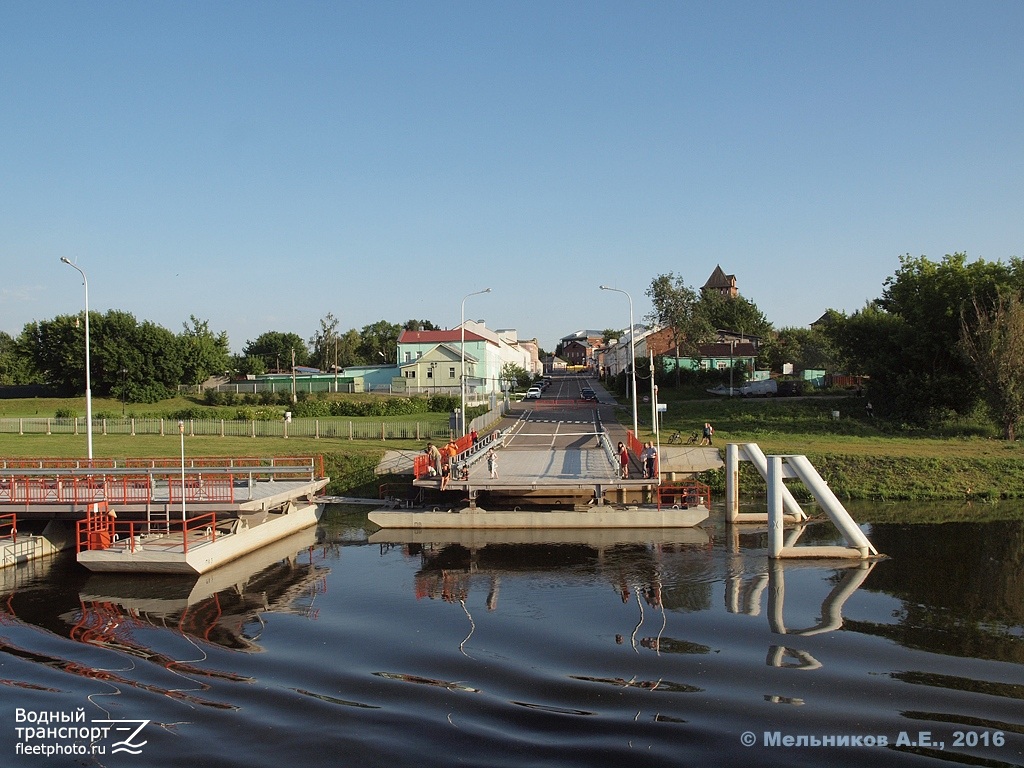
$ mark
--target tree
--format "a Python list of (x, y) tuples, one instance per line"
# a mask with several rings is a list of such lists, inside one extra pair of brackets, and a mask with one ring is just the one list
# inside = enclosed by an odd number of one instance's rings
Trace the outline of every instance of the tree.
[(34, 379), (32, 367), (30, 361), (15, 339), (5, 332), (0, 332), (0, 385), (6, 386), (33, 383)]
[(510, 383), (512, 388), (525, 387), (531, 382), (531, 378), (529, 374), (523, 367), (513, 363), (508, 362), (503, 364), (501, 371), (501, 379)]
[(360, 332), (361, 343), (359, 349), (359, 355), (369, 364), (382, 362), (395, 363), (398, 339), (402, 330), (401, 326), (381, 320), (370, 325), (364, 326)]
[(1001, 427), (1005, 439), (1014, 441), (1017, 428), (1024, 416), (1024, 307), (1018, 294), (1011, 294), (1006, 297), (997, 299), (990, 312), (977, 302), (973, 302), (973, 311), (965, 313), (961, 321), (960, 347), (974, 367), (985, 403)]
[(428, 331), (439, 330), (437, 326), (432, 322), (428, 320), (421, 320), (409, 319), (403, 326), (403, 330), (414, 331)]
[(247, 357), (258, 357), (263, 358), (265, 369), (277, 371), (290, 370), (292, 363), (292, 353), (294, 349), (295, 364), (305, 366), (309, 361), (309, 352), (305, 342), (298, 334), (288, 332), (270, 331), (262, 334), (253, 341), (248, 341), (242, 353)]
[(787, 327), (769, 335), (763, 342), (759, 352), (759, 357), (771, 370), (781, 371), (784, 364), (789, 363), (793, 365), (795, 370), (837, 370), (838, 357), (832, 342), (822, 329), (817, 327), (807, 328)]
[(309, 341), (312, 349), (311, 361), (313, 365), (324, 371), (333, 370), (338, 353), (338, 336), (337, 329), (339, 321), (332, 313), (328, 313), (325, 317), (320, 320), (320, 328)]
[(338, 363), (342, 368), (360, 364), (366, 362), (361, 359), (359, 355), (359, 349), (361, 345), (361, 338), (359, 332), (355, 329), (350, 329), (339, 337), (338, 350)]
[(772, 325), (754, 303), (742, 296), (726, 296), (716, 291), (708, 291), (701, 294), (697, 309), (711, 329), (722, 329), (767, 339), (773, 329)]
[(184, 369), (182, 378), (189, 383), (199, 385), (213, 375), (222, 374), (230, 369), (231, 359), (228, 336), (225, 331), (215, 334), (210, 330), (208, 321), (201, 321), (191, 314), (189, 322), (183, 324), (183, 330), (179, 337)]
[[(976, 300), (980, 306), (993, 306), (1001, 291), (1020, 292), (1024, 285), (1024, 263), (1014, 258), (1007, 263), (979, 260), (968, 264), (966, 254), (956, 253), (934, 263), (925, 257), (902, 256), (896, 275), (886, 279), (882, 297), (876, 301), (877, 311), (889, 315), (882, 325), (893, 335), (881, 340), (875, 333), (843, 340), (843, 346), (853, 359), (859, 361), (871, 378), (870, 390), (876, 409), (880, 407), (908, 421), (922, 423), (952, 413), (963, 415), (969, 413), (979, 401), (981, 389), (973, 367), (960, 346), (962, 318)], [(865, 347), (865, 343), (877, 345), (874, 349)]]
[[(712, 338), (714, 333), (714, 327), (710, 325), (705, 314), (698, 309), (699, 301), (697, 293), (693, 288), (686, 285), (682, 277), (672, 272), (655, 277), (645, 294), (652, 299), (653, 309), (646, 319), (651, 323), (669, 329), (677, 358), (682, 355), (696, 356), (698, 346)], [(679, 366), (677, 365), (677, 384), (679, 377)]]

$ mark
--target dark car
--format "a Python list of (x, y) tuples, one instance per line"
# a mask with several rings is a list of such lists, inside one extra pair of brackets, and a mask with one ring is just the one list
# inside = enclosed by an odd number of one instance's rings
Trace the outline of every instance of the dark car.
[(583, 400), (593, 401), (597, 401), (597, 396), (595, 391), (590, 388), (581, 388), (581, 396)]
[(777, 384), (777, 396), (799, 396), (803, 394), (803, 382), (799, 380), (780, 380)]

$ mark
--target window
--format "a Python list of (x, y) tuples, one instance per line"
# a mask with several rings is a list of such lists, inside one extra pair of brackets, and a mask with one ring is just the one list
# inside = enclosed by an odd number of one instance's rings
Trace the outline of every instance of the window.
[(416, 369), (407, 369), (404, 373), (405, 378), (412, 379), (416, 378)]
[(717, 369), (720, 370), (725, 370), (728, 368), (728, 364), (725, 360), (721, 360), (717, 362)]
[(453, 366), (449, 368), (449, 378), (453, 379), (456, 378), (456, 368)]

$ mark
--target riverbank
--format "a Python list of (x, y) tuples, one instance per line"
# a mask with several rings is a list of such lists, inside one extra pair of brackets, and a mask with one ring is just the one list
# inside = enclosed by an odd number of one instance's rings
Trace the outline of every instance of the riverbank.
[[(716, 448), (731, 442), (756, 442), (766, 453), (805, 454), (840, 498), (882, 500), (985, 500), (1024, 498), (1024, 446), (998, 439), (992, 426), (978, 420), (941, 425), (930, 431), (905, 429), (865, 415), (863, 399), (852, 397), (834, 397), (669, 401), (660, 437), (664, 444), (676, 428), (686, 437), (706, 421), (714, 423)], [(421, 452), (424, 441), (413, 439), (349, 439), (334, 437), (245, 437), (185, 435), (185, 451), (188, 456), (323, 454), (332, 482), (327, 491), (334, 495), (376, 495), (379, 483), (389, 480), (375, 476), (372, 471), (386, 450)], [(84, 457), (84, 435), (0, 434), (0, 457)], [(178, 433), (162, 435), (94, 434), (94, 449), (96, 457), (177, 456), (180, 450)], [(4, 415), (48, 415), (52, 407), (82, 408), (82, 401), (3, 400)], [(741, 491), (746, 495), (763, 494), (764, 484), (748, 466), (741, 477)], [(701, 476), (719, 496), (724, 490), (724, 472), (716, 471)], [(646, 425), (641, 422), (641, 439), (650, 439), (649, 410)], [(163, 404), (146, 405), (147, 413), (164, 413)], [(177, 400), (167, 410), (181, 409), (183, 401)], [(113, 405), (99, 401), (97, 411)], [(627, 408), (618, 413), (624, 422)]]

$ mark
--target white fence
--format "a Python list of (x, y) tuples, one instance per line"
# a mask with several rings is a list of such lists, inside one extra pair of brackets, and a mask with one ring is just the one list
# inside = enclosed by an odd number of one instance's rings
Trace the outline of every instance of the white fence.
[[(448, 423), (442, 422), (349, 420), (342, 417), (330, 418), (302, 418), (289, 420), (238, 420), (192, 419), (183, 421), (186, 436), (327, 438), (357, 440), (411, 439), (416, 440), (446, 440), (453, 434)], [(93, 433), (100, 435), (179, 435), (178, 420), (158, 418), (93, 418)], [(23, 418), (0, 418), (0, 433), (11, 434), (82, 435), (86, 433), (86, 420), (82, 418), (55, 418), (27, 417)], [(501, 406), (472, 420), (469, 427), (482, 431), (502, 417)]]
[[(447, 440), (451, 433), (447, 423), (406, 421), (380, 422), (339, 418), (301, 418), (287, 422), (283, 420), (236, 420), (192, 419), (183, 421), (185, 434), (189, 436), (330, 438), (356, 440), (414, 439), (419, 440)], [(65, 419), (32, 417), (34, 418), (0, 418), (0, 433), (13, 434), (82, 435), (86, 433), (86, 420), (82, 418)], [(179, 435), (178, 420), (133, 418), (117, 419), (94, 419), (93, 429), (94, 435)]]

